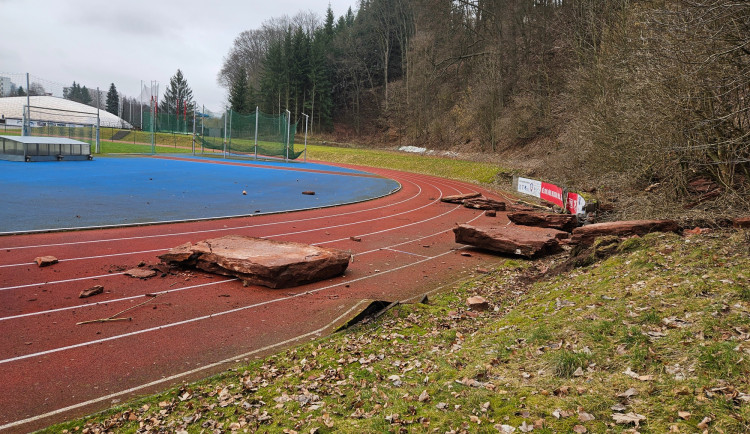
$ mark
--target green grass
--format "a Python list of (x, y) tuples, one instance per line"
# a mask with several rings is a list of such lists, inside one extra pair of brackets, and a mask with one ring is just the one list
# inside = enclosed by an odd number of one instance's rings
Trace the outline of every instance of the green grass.
[(485, 184), (489, 184), (496, 180), (497, 174), (505, 170), (494, 164), (468, 161), (383, 150), (345, 148), (307, 144), (308, 159), (337, 163), (366, 165), (374, 167), (387, 168), (437, 176)]

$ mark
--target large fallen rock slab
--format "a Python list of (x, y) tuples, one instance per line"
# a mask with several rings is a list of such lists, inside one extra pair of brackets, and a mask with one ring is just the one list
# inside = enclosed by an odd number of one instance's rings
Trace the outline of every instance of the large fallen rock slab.
[(677, 222), (672, 220), (636, 220), (632, 221), (622, 221), (599, 223), (573, 229), (571, 243), (575, 244), (592, 245), (595, 239), (600, 236), (613, 235), (621, 237), (628, 236), (637, 235), (641, 236), (653, 232), (678, 232), (680, 228)]
[(481, 193), (466, 193), (468, 194), (451, 195), (442, 197), (440, 200), (443, 202), (459, 204), (462, 204), (464, 200), (476, 198), (481, 197)]
[(530, 258), (558, 252), (561, 250), (559, 240), (569, 237), (568, 233), (554, 229), (523, 226), (511, 224), (500, 226), (475, 226), (463, 224), (454, 228), (455, 240), (458, 243), (471, 245), (476, 247), (501, 253), (523, 256)]
[(299, 243), (277, 241), (238, 235), (230, 235), (202, 241), (195, 244), (187, 243), (172, 249), (167, 253), (158, 257), (167, 264), (200, 269), (208, 272), (238, 277), (246, 285), (253, 284), (266, 286), (272, 288), (283, 288), (296, 286), (321, 280), (342, 274), (348, 266), (352, 253), (339, 250), (323, 248)]
[(552, 228), (568, 232), (571, 232), (578, 224), (577, 216), (569, 214), (559, 214), (539, 213), (519, 211), (521, 212), (512, 212), (507, 214), (508, 219), (512, 222), (519, 225), (539, 227)]
[(474, 209), (485, 210), (506, 211), (506, 203), (484, 197), (478, 197), (464, 200), (463, 203), (464, 207)]

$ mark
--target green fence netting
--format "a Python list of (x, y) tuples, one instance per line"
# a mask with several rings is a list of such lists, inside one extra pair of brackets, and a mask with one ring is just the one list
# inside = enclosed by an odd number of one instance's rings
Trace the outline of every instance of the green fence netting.
[(30, 130), (30, 135), (35, 136), (63, 137), (82, 141), (90, 144), (93, 150), (96, 143), (96, 127), (89, 125), (79, 125), (66, 123), (44, 122), (35, 121)]
[[(305, 151), (295, 151), (294, 145), (297, 123), (289, 124), (287, 115), (270, 115), (257, 111), (248, 115), (243, 115), (230, 110), (219, 117), (196, 115), (195, 126), (196, 152), (208, 152), (215, 151), (263, 157), (271, 157), (295, 159)], [(191, 116), (158, 113), (155, 117), (149, 113), (145, 113), (143, 123), (145, 131), (153, 131), (157, 142), (159, 135), (167, 134), (189, 136), (193, 134), (193, 120)]]

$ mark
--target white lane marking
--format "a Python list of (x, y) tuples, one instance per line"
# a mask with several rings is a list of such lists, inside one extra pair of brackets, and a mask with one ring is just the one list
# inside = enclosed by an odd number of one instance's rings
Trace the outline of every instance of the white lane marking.
[(223, 311), (175, 322), (122, 334), (52, 349), (23, 355), (0, 360), (0, 364), (4, 364), (73, 349), (125, 338), (142, 334), (166, 329), (226, 315), (250, 309), (277, 303), (312, 294), (336, 287), (353, 283), (400, 270), (432, 260), (454, 252), (449, 250), (440, 254), (387, 270), (378, 272), (368, 275), (296, 294)]
[(46, 418), (101, 402), (110, 400), (119, 396), (126, 395), (164, 383), (169, 382), (226, 364), (235, 363), (239, 360), (302, 340), (314, 336), (318, 336), (335, 325), (355, 311), (364, 303), (368, 303), (368, 300), (361, 300), (345, 312), (329, 323), (313, 331), (272, 344), (229, 358), (180, 373), (165, 377), (121, 391), (82, 402), (28, 418), (16, 421), (0, 426), (0, 431), (38, 421)]
[[(133, 296), (125, 297), (78, 305), (27, 313), (4, 317), (0, 317), (0, 321), (22, 318), (26, 317), (46, 314), (75, 309), (80, 309), (113, 303), (131, 300), (138, 298), (143, 298), (146, 294), (140, 294)], [(239, 279), (234, 278), (230, 279), (183, 287), (168, 290), (156, 291), (148, 294), (157, 294), (159, 295), (186, 290), (204, 287), (231, 282), (238, 281)]]
[(0, 291), (15, 289), (25, 288), (29, 287), (40, 286), (63, 283), (80, 281), (94, 279), (102, 278), (120, 275), (124, 275), (124, 272), (117, 273), (111, 273), (103, 275), (88, 276), (84, 277), (54, 281), (38, 283), (20, 285), (5, 287), (0, 288)]
[[(62, 263), (63, 262), (75, 261), (93, 259), (109, 258), (110, 257), (132, 255), (137, 254), (150, 253), (163, 251), (170, 250), (167, 248), (161, 248), (163, 249), (158, 249), (139, 251), (125, 252), (102, 255), (91, 256), (85, 257), (80, 257), (63, 259), (59, 259), (58, 262)], [(21, 266), (36, 265), (35, 261), (30, 263), (8, 264), (4, 265), (0, 265), (0, 268), (3, 268)]]
[(429, 257), (428, 256), (424, 255), (422, 255), (411, 252), (404, 251), (396, 249), (388, 248), (384, 248), (381, 250), (386, 250), (398, 253), (400, 253), (415, 256), (425, 258)]

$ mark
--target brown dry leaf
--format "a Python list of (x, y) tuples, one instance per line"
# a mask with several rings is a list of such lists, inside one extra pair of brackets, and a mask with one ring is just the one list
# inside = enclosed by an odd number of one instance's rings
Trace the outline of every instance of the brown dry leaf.
[(470, 417), (470, 421), (477, 424), (481, 424), (481, 419), (478, 417), (474, 415), (471, 415)]
[(523, 421), (521, 425), (518, 428), (518, 430), (524, 433), (526, 433), (530, 432), (534, 430), (534, 426), (533, 425), (529, 425), (525, 422), (527, 421)]
[(678, 416), (683, 419), (686, 420), (690, 418), (691, 417), (691, 413), (686, 411), (678, 411)]
[(646, 417), (642, 415), (632, 412), (625, 414), (616, 413), (612, 414), (612, 418), (614, 419), (616, 423), (621, 424), (629, 424), (633, 423), (638, 427), (640, 422), (646, 419)]
[(581, 422), (586, 422), (591, 421), (596, 419), (594, 416), (589, 413), (585, 412), (579, 412), (578, 416), (578, 420)]
[(581, 425), (575, 425), (572, 430), (576, 433), (581, 434), (587, 433), (588, 432), (587, 428)]
[(424, 391), (419, 395), (418, 400), (420, 402), (424, 402), (429, 400), (430, 398), (430, 397), (426, 390), (422, 390)]
[(637, 390), (633, 388), (629, 388), (629, 389), (622, 393), (616, 395), (618, 396), (616, 397), (629, 398), (638, 394), (638, 392)]
[(332, 428), (334, 425), (334, 423), (328, 413), (326, 413), (322, 416), (322, 420), (325, 425), (329, 428)]
[(704, 417), (702, 421), (696, 426), (701, 429), (706, 429), (708, 428), (708, 424), (712, 421), (712, 418), (707, 416), (708, 417)]

